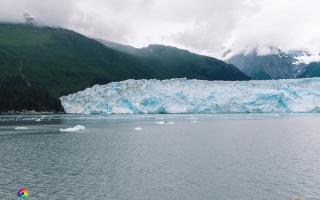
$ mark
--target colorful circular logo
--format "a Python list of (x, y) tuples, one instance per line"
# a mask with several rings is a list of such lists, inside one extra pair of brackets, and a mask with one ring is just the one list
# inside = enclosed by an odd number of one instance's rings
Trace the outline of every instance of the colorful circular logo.
[(25, 199), (28, 195), (28, 191), (24, 188), (20, 188), (17, 193), (19, 198), (21, 199)]

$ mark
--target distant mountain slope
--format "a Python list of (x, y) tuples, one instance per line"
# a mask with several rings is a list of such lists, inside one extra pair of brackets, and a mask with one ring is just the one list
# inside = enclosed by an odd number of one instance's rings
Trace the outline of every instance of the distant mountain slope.
[(142, 53), (140, 49), (138, 48), (133, 47), (128, 45), (125, 45), (118, 43), (106, 40), (100, 39), (95, 39), (99, 42), (110, 48), (123, 52), (130, 54), (132, 54), (137, 56), (141, 56), (144, 55), (140, 53)]
[(305, 69), (305, 70), (302, 74), (297, 77), (299, 78), (307, 78), (316, 77), (320, 77), (320, 62), (312, 62), (312, 63), (308, 65)]
[(0, 24), (0, 78), (4, 78), (8, 76), (18, 76), (25, 77), (26, 81), (33, 87), (48, 91), (52, 95), (57, 97), (64, 93), (76, 92), (82, 88), (89, 87), (96, 83), (107, 83), (111, 81), (133, 78), (139, 79), (144, 78), (161, 78), (163, 77), (143, 62), (134, 56), (111, 49), (94, 40), (69, 30), (47, 27), (36, 27), (31, 25), (21, 24)]
[[(38, 27), (28, 24), (0, 24), (0, 79), (4, 79), (9, 76), (19, 76), (24, 79), (28, 85), (48, 92), (55, 97), (78, 91), (84, 88), (93, 86), (95, 84), (105, 84), (113, 81), (117, 81), (129, 79), (151, 79), (155, 78), (159, 79), (178, 78), (186, 77), (190, 79), (227, 80), (248, 80), (249, 78), (233, 66), (212, 58), (191, 54), (190, 52), (171, 47), (159, 46), (151, 46), (155, 53), (150, 52), (145, 56), (139, 56), (135, 53), (130, 54), (109, 48), (99, 42), (72, 31), (61, 28), (47, 27)], [(150, 50), (145, 48), (143, 54)]]
[(198, 79), (213, 80), (249, 80), (250, 78), (244, 74), (234, 66), (217, 59), (192, 53), (188, 51), (169, 46), (159, 45), (153, 44), (146, 47), (140, 49), (130, 46), (103, 40), (97, 40), (111, 48), (137, 56), (144, 60), (151, 68), (157, 71), (162, 73), (166, 78), (181, 78), (185, 77), (190, 79), (194, 78)]
[(243, 72), (249, 76), (255, 79), (261, 80), (266, 79), (282, 79), (295, 78), (302, 73), (307, 66), (307, 64), (301, 63), (296, 63), (299, 61), (293, 56), (298, 54), (294, 52), (285, 53), (278, 49), (279, 53), (278, 55), (270, 55), (260, 56), (254, 51), (248, 55), (244, 55), (243, 53), (233, 56), (226, 61), (232, 64), (239, 68)]
[(244, 74), (234, 66), (226, 63), (220, 60), (210, 57), (198, 55), (190, 52), (186, 50), (182, 50), (174, 47), (159, 45), (148, 45), (150, 46), (141, 49), (140, 54), (142, 54), (144, 59), (148, 62), (148, 64), (154, 68), (158, 71), (162, 71), (166, 77), (171, 78), (182, 78), (182, 77), (202, 79), (209, 80), (249, 80), (250, 78)]

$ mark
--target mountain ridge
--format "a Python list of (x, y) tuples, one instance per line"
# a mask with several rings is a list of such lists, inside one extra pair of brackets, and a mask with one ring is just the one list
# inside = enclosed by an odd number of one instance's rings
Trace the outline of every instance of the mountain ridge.
[[(2, 69), (0, 73), (0, 79), (9, 76), (19, 76), (26, 80), (31, 86), (48, 92), (56, 97), (66, 94), (75, 92), (95, 84), (105, 84), (114, 81), (119, 81), (129, 79), (163, 79), (188, 77), (186, 78), (209, 79), (234, 80), (246, 80), (250, 79), (235, 67), (227, 64), (222, 61), (215, 61), (210, 58), (196, 57), (201, 60), (194, 62), (192, 67), (180, 66), (183, 61), (167, 62), (175, 56), (166, 59), (148, 58), (138, 56), (115, 50), (106, 46), (95, 40), (75, 32), (63, 28), (43, 26), (35, 26), (32, 24), (16, 24), (0, 23), (0, 68)], [(206, 59), (214, 64), (204, 63)], [(185, 60), (187, 65), (190, 60)], [(201, 66), (196, 63), (201, 61)], [(165, 66), (168, 62), (171, 66)], [(178, 53), (183, 51), (177, 49)]]
[[(100, 42), (110, 48), (127, 53), (130, 53), (145, 60), (148, 64), (159, 71), (163, 69), (163, 66), (168, 66), (165, 70), (166, 79), (177, 78), (183, 78), (185, 77), (190, 79), (194, 78), (204, 80), (248, 80), (252, 78), (239, 74), (240, 70), (233, 66), (234, 65), (226, 64), (225, 62), (212, 57), (192, 53), (187, 50), (181, 49), (175, 47), (158, 44), (151, 44), (146, 47), (136, 48), (131, 46), (104, 40), (98, 39), (96, 40)], [(177, 72), (183, 68), (182, 76)], [(196, 74), (198, 75), (192, 78), (191, 74)]]
[(265, 55), (259, 55), (256, 50), (255, 50), (248, 54), (241, 53), (231, 56), (226, 62), (234, 65), (247, 75), (259, 80), (267, 79), (280, 79), (299, 78), (305, 71), (313, 60), (317, 61), (317, 57), (312, 57), (308, 52), (299, 50), (284, 52), (277, 48), (277, 54)]

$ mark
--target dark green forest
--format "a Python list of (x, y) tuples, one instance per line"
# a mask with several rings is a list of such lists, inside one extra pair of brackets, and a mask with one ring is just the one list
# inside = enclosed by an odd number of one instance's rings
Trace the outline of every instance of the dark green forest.
[(29, 87), (23, 79), (19, 77), (8, 77), (4, 80), (0, 80), (0, 112), (5, 112), (13, 110), (16, 111), (30, 110), (34, 110), (38, 112), (41, 111), (63, 111), (60, 100), (51, 96), (48, 92), (45, 92), (35, 88)]

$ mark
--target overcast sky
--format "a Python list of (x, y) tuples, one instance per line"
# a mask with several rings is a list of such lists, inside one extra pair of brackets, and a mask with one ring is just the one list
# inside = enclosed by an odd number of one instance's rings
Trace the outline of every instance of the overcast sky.
[(23, 12), (31, 14), (39, 24), (64, 27), (81, 33), (90, 37), (105, 39), (138, 47), (142, 47), (151, 44), (161, 44), (174, 46), (198, 53), (211, 55), (219, 58), (225, 50), (231, 49), (235, 53), (243, 51), (248, 52), (256, 48), (259, 54), (264, 55), (274, 52), (269, 46), (279, 47), (284, 51), (292, 49), (305, 49), (316, 55), (320, 52), (320, 23), (319, 16), (320, 1), (316, 0), (1, 0), (0, 15), (0, 21), (9, 22), (24, 22)]

